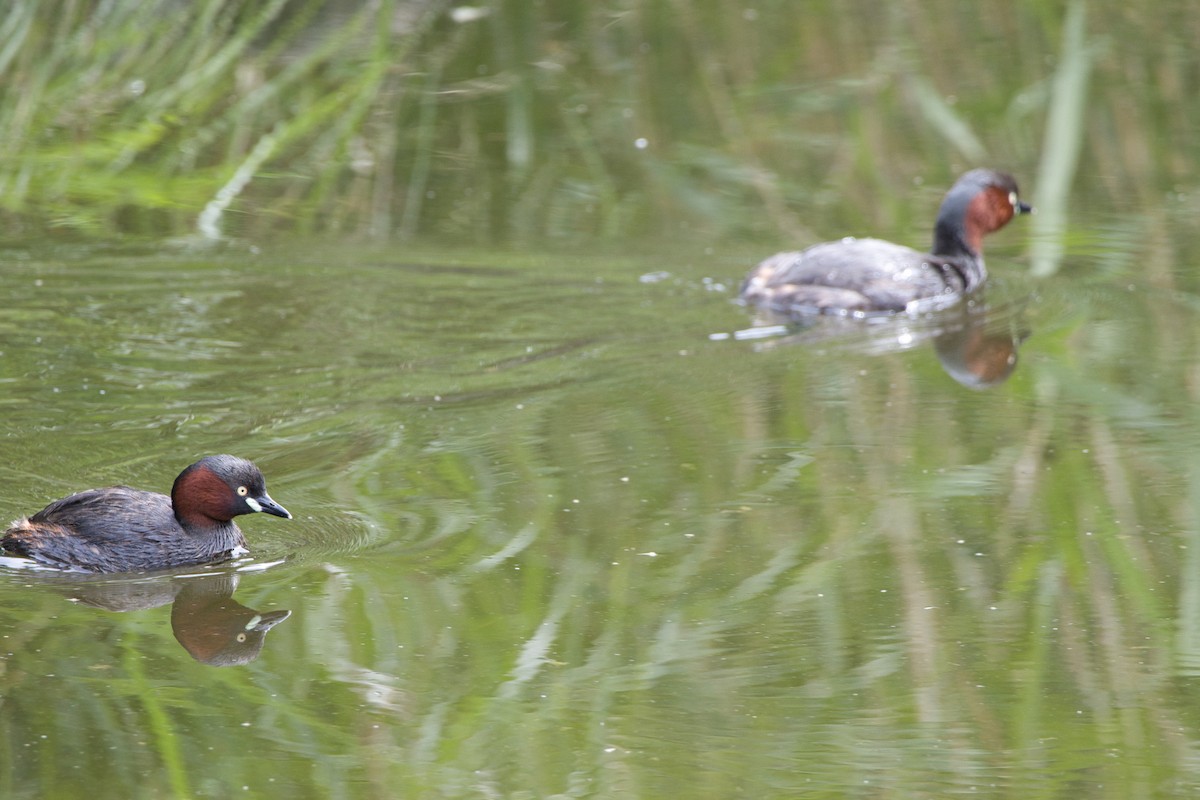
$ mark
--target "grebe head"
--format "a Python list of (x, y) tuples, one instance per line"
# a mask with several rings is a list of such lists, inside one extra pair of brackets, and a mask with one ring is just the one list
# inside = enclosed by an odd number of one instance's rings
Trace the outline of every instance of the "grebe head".
[(935, 231), (933, 254), (948, 256), (966, 256), (977, 260), (982, 252), (982, 243), (984, 236), (1002, 228), (1016, 215), (1033, 212), (1032, 207), (1020, 200), (1018, 186), (1010, 175), (987, 169), (975, 169), (961, 176), (946, 195), (939, 210)]

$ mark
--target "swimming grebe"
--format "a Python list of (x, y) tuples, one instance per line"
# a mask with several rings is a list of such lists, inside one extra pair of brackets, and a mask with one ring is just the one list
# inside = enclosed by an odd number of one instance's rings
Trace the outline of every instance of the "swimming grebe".
[(290, 519), (291, 514), (267, 495), (263, 473), (250, 461), (228, 455), (207, 456), (184, 470), (175, 481), (170, 496), (119, 486), (84, 491), (54, 502), (32, 516), (15, 521), (0, 539), (0, 549), (9, 554), (26, 557), (47, 566), (103, 573), (152, 570), (224, 560), (245, 551), (245, 537), (232, 520), (235, 516), (259, 511)]
[(1017, 184), (1010, 175), (978, 168), (963, 175), (946, 194), (938, 213), (932, 251), (928, 254), (883, 240), (850, 238), (815, 245), (803, 251), (778, 253), (753, 268), (741, 287), (740, 299), (749, 304), (781, 314), (830, 313), (851, 314), (856, 313), (918, 311), (949, 306), (982, 285), (988, 277), (981, 253), (984, 236), (1001, 228), (1017, 214), (1032, 212), (1032, 207), (1020, 201)]

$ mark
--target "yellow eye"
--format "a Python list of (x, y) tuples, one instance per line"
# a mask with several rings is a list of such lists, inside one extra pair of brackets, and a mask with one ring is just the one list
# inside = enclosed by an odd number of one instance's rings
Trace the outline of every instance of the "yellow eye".
[(248, 490), (246, 486), (239, 486), (237, 490), (238, 495), (243, 497), (248, 494)]

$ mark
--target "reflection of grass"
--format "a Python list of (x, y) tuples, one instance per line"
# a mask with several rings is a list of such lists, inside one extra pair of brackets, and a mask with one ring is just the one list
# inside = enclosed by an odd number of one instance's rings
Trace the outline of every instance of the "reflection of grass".
[[(527, 263), (528, 281), (512, 286), (516, 265), (441, 264), (438, 270), (362, 252), (352, 272), (315, 253), (256, 266), (269, 287), (285, 278), (297, 298), (282, 316), (261, 315), (259, 277), (239, 272), (245, 294), (217, 295), (220, 316), (163, 305), (155, 278), (77, 320), (89, 358), (58, 363), (65, 386), (93, 372), (99, 354), (119, 351), (128, 333), (170, 342), (236, 338), (206, 353), (205, 373), (180, 385), (157, 385), (154, 376), (186, 376), (184, 348), (154, 352), (134, 408), (203, 417), (164, 438), (156, 429), (140, 442), (150, 459), (184, 446), (247, 440), (271, 452), (272, 491), (296, 511), (302, 559), (245, 580), (245, 600), (284, 602), (296, 612), (272, 634), (259, 662), (216, 671), (189, 661), (153, 612), (114, 616), (7, 584), (0, 752), (17, 752), (44, 731), (50, 739), (28, 758), (1, 762), (17, 785), (72, 797), (97, 773), (111, 776), (94, 796), (793, 796), (798, 784), (844, 797), (847, 771), (920, 795), (922, 787), (1032, 784), (1065, 795), (1078, 769), (1125, 790), (1124, 763), (1192, 771), (1196, 711), (1176, 688), (1177, 651), (1192, 657), (1199, 623), (1177, 532), (1199, 530), (1195, 500), (1180, 500), (1192, 402), (1169, 377), (1140, 380), (1122, 353), (1161, 353), (1192, 363), (1191, 316), (1157, 298), (1120, 292), (1125, 307), (1144, 298), (1125, 329), (1057, 318), (1059, 340), (1034, 337), (1029, 357), (1004, 387), (963, 393), (926, 349), (877, 357), (788, 347), (751, 354), (742, 343), (706, 341), (715, 317), (745, 313), (682, 279), (643, 285), (627, 263), (579, 259), (580, 277), (559, 275), (558, 261)], [(108, 400), (59, 431), (43, 429), (44, 410), (9, 410), (11, 462), (20, 451), (117, 447), (111, 419), (126, 419)], [(330, 498), (376, 525), (358, 548), (314, 547), (303, 503)], [(199, 300), (227, 271), (177, 264), (175, 290)], [(14, 375), (32, 372), (43, 355), (14, 348), (5, 356)], [(228, 388), (246, 374), (257, 378), (238, 404)], [(143, 267), (103, 265), (119, 285)], [(103, 773), (110, 752), (138, 754)], [(114, 376), (139, 365), (99, 359)]]
[(157, 754), (175, 798), (186, 798), (191, 796), (188, 784), (188, 777), (178, 737), (170, 716), (164, 708), (163, 699), (155, 687), (151, 686), (144, 671), (142, 662), (144, 655), (137, 646), (137, 638), (131, 633), (122, 644), (121, 664), (133, 685), (133, 690), (142, 703), (147, 722), (146, 734)]
[[(564, 792), (571, 763), (599, 785), (655, 795), (685, 787), (687, 796), (731, 796), (738, 785), (794, 785), (798, 775), (839, 787), (839, 766), (849, 763), (901, 790), (941, 781), (969, 787), (979, 774), (1014, 770), (1065, 787), (1072, 778), (1044, 773), (1041, 760), (1129, 746), (1160, 770), (1179, 764), (1162, 749), (1180, 722), (1170, 703), (1175, 588), (1189, 581), (1172, 559), (1175, 542), (1143, 533), (1175, 526), (1173, 491), (1138, 479), (1142, 435), (1170, 439), (1169, 411), (1113, 396), (1119, 415), (1083, 412), (1113, 390), (1086, 389), (1043, 408), (1026, 394), (1084, 385), (1079, 375), (1055, 364), (1032, 365), (1015, 378), (1011, 393), (938, 399), (937, 382), (894, 363), (803, 359), (776, 352), (771, 365), (744, 366), (741, 353), (711, 351), (685, 366), (660, 365), (659, 382), (638, 382), (637, 400), (611, 401), (622, 392), (589, 384), (561, 388), (537, 414), (486, 415), (488, 450), (506, 453), (495, 471), (467, 444), (412, 463), (398, 453), (392, 473), (403, 475), (409, 510), (427, 505), (430, 521), (473, 471), (480, 518), (452, 558), (430, 557), (465, 614), (458, 621), (460, 681), (488, 689), (486, 702), (467, 688), (459, 700), (427, 706), (426, 721), (450, 739), (455, 779), (481, 769), (498, 791)], [(460, 574), (453, 563), (478, 564), (527, 530), (532, 519), (535, 541), (489, 569)], [(1120, 784), (1121, 768), (1085, 759), (1085, 766)], [(484, 640), (506, 652), (500, 664), (472, 651)], [(844, 403), (811, 402), (823, 389), (845, 397)], [(579, 752), (597, 753), (580, 767)]]

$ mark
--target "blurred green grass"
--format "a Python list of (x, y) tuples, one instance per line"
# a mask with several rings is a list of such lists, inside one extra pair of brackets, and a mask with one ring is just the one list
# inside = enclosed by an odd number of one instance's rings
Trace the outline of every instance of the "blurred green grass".
[[(442, 236), (471, 241), (658, 236), (667, 229), (712, 239), (764, 234), (805, 235), (805, 210), (832, 207), (851, 221), (923, 226), (930, 209), (909, 201), (915, 181), (924, 181), (931, 203), (957, 172), (983, 161), (1031, 178), (1046, 113), (1047, 64), (1060, 47), (1062, 19), (1033, 2), (1019, 3), (1015, 15), (965, 14), (950, 1), (882, 13), (869, 4), (684, 2), (662, 1), (531, 4), (500, 0), (470, 8), (442, 2), (332, 2), (328, 0), (72, 1), (11, 4), (0, 19), (0, 223), (10, 235), (59, 230), (86, 235), (172, 236), (194, 231), (206, 206), (224, 234), (323, 233), (379, 238)], [(1095, 105), (1086, 122), (1101, 139), (1114, 133), (1102, 121), (1119, 109)], [(1171, 98), (1147, 97), (1130, 84), (1118, 99), (1142, 108)], [(1096, 64), (1107, 79), (1123, 66), (1109, 57)], [(1115, 190), (1124, 182), (1120, 170), (1105, 177)], [(1120, 8), (1090, 16), (1106, 23)]]

